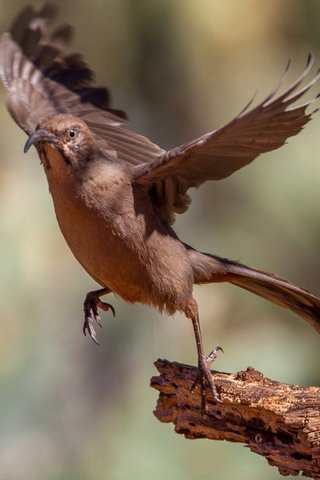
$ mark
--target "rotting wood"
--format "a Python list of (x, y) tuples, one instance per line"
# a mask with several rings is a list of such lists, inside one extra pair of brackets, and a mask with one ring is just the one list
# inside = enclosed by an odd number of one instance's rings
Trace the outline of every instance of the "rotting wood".
[(282, 475), (295, 475), (299, 473), (312, 478), (320, 479), (320, 388), (291, 385), (270, 380), (251, 367), (246, 370), (233, 374), (214, 372), (214, 381), (221, 399), (221, 403), (215, 403), (209, 390), (207, 395), (208, 412), (204, 415), (201, 411), (201, 401), (198, 387), (191, 391), (197, 376), (197, 368), (165, 360), (158, 360), (155, 365), (161, 375), (152, 377), (151, 386), (160, 392), (155, 413), (156, 417), (162, 422), (174, 424), (176, 433), (184, 434), (187, 439), (207, 438), (213, 440), (224, 440), (243, 443), (249, 447), (251, 451), (265, 457), (270, 465), (277, 467)]

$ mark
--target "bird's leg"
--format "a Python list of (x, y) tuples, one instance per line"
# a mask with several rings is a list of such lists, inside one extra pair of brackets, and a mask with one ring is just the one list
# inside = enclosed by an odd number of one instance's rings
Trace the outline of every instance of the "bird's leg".
[(198, 362), (199, 374), (192, 388), (195, 388), (196, 383), (200, 382), (201, 396), (201, 407), (203, 411), (207, 411), (206, 396), (206, 386), (208, 385), (216, 402), (221, 402), (218, 392), (212, 378), (212, 374), (210, 370), (210, 366), (215, 359), (219, 350), (223, 351), (221, 347), (216, 347), (207, 358), (204, 353), (202, 337), (197, 304), (193, 298), (185, 312), (187, 317), (191, 318), (193, 326), (196, 341), (198, 356)]
[(102, 326), (101, 319), (98, 313), (98, 307), (105, 311), (111, 311), (114, 317), (115, 315), (115, 311), (112, 305), (108, 303), (100, 301), (100, 297), (111, 292), (111, 290), (107, 288), (103, 288), (96, 291), (91, 291), (87, 294), (83, 305), (85, 318), (83, 326), (83, 332), (85, 336), (87, 331), (94, 342), (99, 345), (96, 335), (95, 329), (93, 324), (95, 320), (101, 328)]

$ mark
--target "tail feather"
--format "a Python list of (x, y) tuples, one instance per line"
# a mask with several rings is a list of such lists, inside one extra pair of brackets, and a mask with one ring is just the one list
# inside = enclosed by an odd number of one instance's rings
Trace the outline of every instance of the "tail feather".
[(285, 279), (265, 272), (248, 268), (241, 265), (232, 268), (232, 275), (236, 275), (231, 283), (245, 289), (262, 297), (277, 305), (288, 308), (307, 321), (320, 334), (320, 298), (306, 290), (296, 286)]
[(189, 251), (194, 269), (196, 284), (218, 282), (228, 282), (240, 287), (282, 307), (287, 308), (306, 320), (320, 334), (320, 298), (306, 290), (296, 286), (287, 280), (276, 275), (254, 269), (238, 263), (222, 258), (208, 254), (201, 253), (191, 249)]

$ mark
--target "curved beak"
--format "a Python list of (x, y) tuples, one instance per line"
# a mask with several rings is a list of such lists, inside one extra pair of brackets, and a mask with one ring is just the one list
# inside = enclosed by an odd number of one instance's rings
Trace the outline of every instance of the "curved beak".
[(45, 143), (43, 142), (52, 143), (57, 143), (58, 141), (57, 136), (52, 133), (51, 133), (44, 129), (39, 129), (34, 132), (34, 133), (30, 135), (24, 147), (24, 153), (27, 153), (31, 146), (37, 143)]

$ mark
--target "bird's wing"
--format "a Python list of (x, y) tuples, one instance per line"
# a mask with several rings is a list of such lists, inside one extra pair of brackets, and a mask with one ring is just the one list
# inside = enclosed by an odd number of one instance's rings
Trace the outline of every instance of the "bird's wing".
[(3, 34), (0, 41), (0, 73), (4, 84), (8, 91), (8, 108), (15, 121), (29, 135), (33, 132), (41, 119), (59, 113), (70, 113), (83, 119), (96, 135), (102, 152), (116, 161), (123, 162), (132, 166), (160, 155), (165, 152), (143, 136), (133, 133), (122, 126), (126, 120), (126, 115), (123, 111), (111, 109), (110, 96), (107, 88), (94, 86), (94, 74), (84, 62), (80, 54), (67, 54), (63, 53), (72, 39), (72, 28), (68, 25), (62, 25), (55, 29), (51, 27), (57, 13), (54, 4), (48, 2), (39, 11), (32, 6), (25, 7), (16, 19), (8, 32)]
[(254, 108), (248, 111), (250, 104), (235, 118), (225, 126), (220, 129), (208, 133), (190, 142), (166, 152), (144, 164), (137, 165), (133, 170), (133, 178), (136, 183), (153, 186), (171, 182), (170, 196), (158, 199), (159, 204), (165, 206), (165, 202), (170, 203), (169, 208), (179, 212), (175, 205), (179, 203), (187, 207), (188, 198), (185, 192), (191, 187), (197, 187), (207, 180), (219, 180), (227, 177), (242, 167), (253, 161), (258, 155), (278, 148), (284, 144), (288, 138), (297, 134), (310, 119), (311, 114), (306, 113), (306, 107), (316, 99), (306, 102), (298, 106), (290, 106), (301, 98), (320, 78), (319, 71), (305, 86), (301, 86), (311, 69), (314, 58), (310, 55), (305, 69), (301, 76), (288, 88), (282, 93), (278, 95), (279, 89), (285, 80), (286, 74), (277, 88), (263, 101)]
[(133, 180), (149, 189), (155, 204), (166, 221), (172, 221), (175, 213), (181, 213), (186, 210), (190, 202), (187, 192), (190, 187), (196, 187), (207, 180), (218, 180), (226, 177), (250, 162), (261, 153), (275, 149), (282, 145), (287, 138), (298, 133), (311, 116), (305, 112), (309, 102), (297, 107), (289, 106), (304, 95), (319, 78), (319, 73), (304, 88), (299, 87), (311, 69), (312, 60), (310, 56), (305, 70), (299, 79), (283, 93), (277, 96), (277, 89), (251, 111), (245, 110), (223, 128), (209, 133), (191, 142), (166, 152), (146, 138), (128, 130), (123, 125), (126, 119), (125, 113), (111, 108), (109, 92), (106, 88), (94, 86), (94, 76), (79, 54), (66, 55), (64, 52), (72, 37), (72, 28), (68, 25), (63, 25), (54, 30), (50, 26), (57, 12), (50, 2), (38, 10), (31, 6), (26, 7), (17, 18), (8, 32), (2, 35), (0, 42), (0, 73), (4, 84), (8, 90), (8, 108), (15, 121), (30, 135), (42, 118), (59, 113), (70, 113), (83, 119), (96, 135), (101, 152), (107, 157), (129, 165), (133, 170)]

